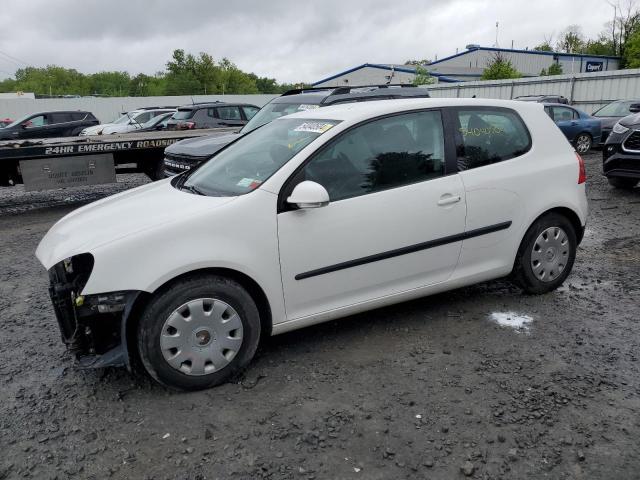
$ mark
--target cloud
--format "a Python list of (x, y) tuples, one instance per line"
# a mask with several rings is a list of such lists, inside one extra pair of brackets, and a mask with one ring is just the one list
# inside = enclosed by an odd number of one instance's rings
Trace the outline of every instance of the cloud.
[(495, 22), (500, 21), (499, 46), (510, 47), (512, 39), (516, 48), (532, 47), (550, 35), (558, 35), (568, 24), (580, 24), (587, 36), (596, 36), (613, 14), (612, 7), (600, 0), (539, 0), (535, 2), (519, 0), (409, 0), (394, 2), (388, 0), (307, 2), (288, 0), (236, 0), (232, 2), (199, 0), (74, 0), (4, 0), (0, 15), (0, 77), (28, 63), (37, 66), (56, 64), (88, 73), (105, 70), (153, 73), (163, 69), (173, 50), (180, 47), (195, 54), (203, 50), (217, 58), (228, 57), (243, 70), (289, 82), (314, 81), (365, 62), (401, 63), (408, 59), (444, 57), (472, 42), (490, 46), (495, 43)]

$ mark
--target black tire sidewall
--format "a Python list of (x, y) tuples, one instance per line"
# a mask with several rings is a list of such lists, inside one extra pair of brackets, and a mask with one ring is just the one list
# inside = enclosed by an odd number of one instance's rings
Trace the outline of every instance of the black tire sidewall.
[[(577, 248), (577, 238), (574, 226), (567, 218), (562, 215), (555, 213), (549, 213), (538, 219), (529, 229), (525, 235), (518, 253), (516, 272), (516, 277), (520, 285), (527, 293), (536, 294), (541, 294), (554, 290), (562, 284), (571, 272), (575, 259)], [(568, 261), (562, 273), (554, 280), (550, 282), (543, 282), (536, 277), (531, 266), (531, 256), (534, 243), (540, 234), (549, 227), (559, 227), (563, 229), (567, 235), (571, 248)]]
[(638, 183), (638, 179), (628, 178), (612, 177), (608, 179), (608, 183), (616, 188), (623, 189), (633, 189)]
[[(259, 314), (255, 303), (252, 298), (240, 284), (224, 277), (205, 275), (177, 281), (169, 287), (158, 292), (148, 305), (138, 323), (137, 336), (138, 351), (143, 364), (150, 376), (163, 385), (178, 390), (195, 390), (209, 388), (224, 382), (241, 371), (252, 359), (259, 343), (261, 330)], [(176, 370), (167, 363), (162, 354), (159, 340), (164, 322), (173, 311), (185, 303), (196, 298), (214, 298), (222, 300), (234, 308), (241, 319), (243, 327), (243, 342), (239, 351), (230, 363), (220, 371), (201, 376), (190, 376)]]

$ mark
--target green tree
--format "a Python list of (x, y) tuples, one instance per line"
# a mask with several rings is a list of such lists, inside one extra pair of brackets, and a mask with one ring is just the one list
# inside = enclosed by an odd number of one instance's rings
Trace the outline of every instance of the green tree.
[(538, 51), (542, 51), (551, 52), (553, 51), (553, 47), (551, 45), (549, 41), (545, 40), (545, 41), (538, 45), (533, 48), (533, 50)]
[(548, 69), (548, 75), (552, 76), (555, 75), (559, 75), (563, 74), (563, 70), (561, 65), (558, 63), (553, 63)]
[(482, 75), (482, 80), (510, 79), (523, 77), (522, 76), (505, 56), (498, 52), (493, 57), (486, 67)]
[(426, 85), (433, 84), (437, 81), (433, 78), (425, 68), (420, 66), (416, 66), (415, 73), (415, 77), (413, 81), (413, 85)]
[(640, 30), (638, 30), (628, 38), (627, 42), (625, 46), (624, 61), (626, 68), (640, 68)]
[(100, 72), (89, 76), (90, 88), (90, 93), (99, 95), (114, 96), (129, 96), (131, 78), (127, 72)]
[(585, 44), (584, 38), (581, 27), (578, 25), (570, 25), (565, 29), (561, 35), (557, 45), (558, 51), (569, 53), (579, 53), (584, 48)]

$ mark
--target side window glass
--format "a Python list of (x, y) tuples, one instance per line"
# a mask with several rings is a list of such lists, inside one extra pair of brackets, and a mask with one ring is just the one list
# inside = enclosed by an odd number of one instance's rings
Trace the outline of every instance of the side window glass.
[(225, 120), (241, 120), (240, 112), (238, 107), (218, 107), (217, 109), (219, 118)]
[(444, 137), (440, 111), (429, 111), (398, 115), (369, 122), (344, 134), (334, 143), (322, 150), (305, 166), (299, 179), (315, 181), (326, 188), (332, 202), (424, 181), (442, 176), (444, 172)]
[(522, 121), (514, 111), (508, 110), (472, 109), (458, 110), (459, 130), (459, 141), (457, 147), (458, 164), (459, 170), (466, 170), (487, 165), (516, 157), (523, 154), (529, 150), (531, 142), (528, 132)]
[(215, 112), (213, 108), (210, 108), (206, 110), (207, 116), (211, 118), (216, 118), (215, 116)]
[(563, 107), (553, 107), (554, 113), (554, 119), (556, 122), (563, 121), (571, 121), (574, 117), (574, 111), (571, 109)]
[(254, 107), (248, 107), (245, 106), (241, 107), (247, 120), (250, 120), (259, 110), (258, 108)]
[(141, 124), (145, 123), (150, 120), (152, 114), (149, 112), (145, 112), (140, 114), (135, 117), (135, 122), (132, 123), (137, 123)]
[(30, 119), (25, 122), (27, 128), (40, 127), (48, 124), (47, 117), (43, 115), (39, 115)]

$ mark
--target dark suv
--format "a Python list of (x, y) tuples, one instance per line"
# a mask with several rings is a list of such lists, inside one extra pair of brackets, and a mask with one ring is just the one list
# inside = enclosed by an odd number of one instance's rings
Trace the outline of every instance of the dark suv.
[(624, 189), (633, 189), (640, 181), (640, 112), (622, 118), (613, 126), (603, 148), (603, 172), (612, 186)]
[(209, 158), (219, 150), (241, 136), (279, 117), (298, 112), (336, 104), (376, 100), (407, 98), (429, 98), (427, 88), (408, 85), (374, 85), (348, 87), (295, 89), (287, 91), (267, 104), (240, 130), (234, 133), (223, 133), (216, 135), (186, 139), (169, 146), (165, 150), (164, 170), (165, 176), (173, 176), (195, 167)]
[(208, 128), (243, 126), (259, 111), (259, 107), (249, 104), (236, 104), (220, 102), (209, 102), (207, 103), (196, 103), (191, 105), (179, 107), (177, 112), (173, 116), (167, 123), (167, 129), (172, 130), (199, 129)]
[(85, 128), (100, 124), (98, 120), (91, 112), (85, 111), (56, 111), (52, 112), (45, 112), (30, 114), (19, 119), (8, 125), (0, 130), (0, 140), (5, 140), (35, 138), (47, 138), (77, 136)]

